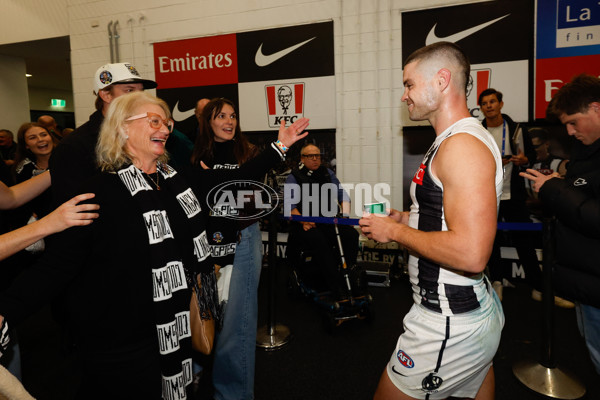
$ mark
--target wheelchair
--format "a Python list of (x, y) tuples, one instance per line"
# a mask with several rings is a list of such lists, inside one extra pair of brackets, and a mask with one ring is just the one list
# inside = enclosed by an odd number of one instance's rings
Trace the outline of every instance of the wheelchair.
[(288, 263), (290, 267), (288, 282), (288, 293), (294, 298), (305, 298), (316, 304), (323, 313), (323, 320), (325, 328), (330, 332), (345, 322), (352, 320), (364, 320), (368, 322), (372, 321), (373, 317), (371, 306), (373, 299), (368, 290), (368, 284), (365, 270), (358, 265), (346, 266), (343, 254), (336, 245), (333, 251), (340, 255), (337, 267), (339, 274), (339, 293), (334, 293), (325, 282), (315, 258), (319, 256), (309, 249), (301, 249), (299, 258), (288, 259)]

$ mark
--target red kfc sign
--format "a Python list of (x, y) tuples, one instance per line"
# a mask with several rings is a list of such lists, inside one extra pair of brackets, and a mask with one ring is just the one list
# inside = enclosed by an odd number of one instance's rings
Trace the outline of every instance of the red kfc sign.
[(293, 123), (299, 118), (303, 118), (304, 108), (304, 83), (283, 83), (285, 84), (268, 85), (265, 87), (267, 102), (267, 108), (270, 127), (279, 127), (282, 120), (288, 123)]

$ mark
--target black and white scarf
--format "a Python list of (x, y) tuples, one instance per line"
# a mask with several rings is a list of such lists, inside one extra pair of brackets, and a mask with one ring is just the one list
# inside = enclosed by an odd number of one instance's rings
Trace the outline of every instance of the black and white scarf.
[[(202, 317), (206, 319), (213, 314), (218, 327), (221, 314), (217, 295), (215, 274), (205, 229), (205, 222), (200, 203), (186, 182), (173, 168), (165, 164), (157, 164), (157, 180), (159, 187), (142, 171), (133, 165), (120, 169), (117, 174), (136, 202), (144, 221), (148, 234), (148, 252), (151, 263), (148, 273), (152, 273), (156, 325), (160, 355), (160, 364), (162, 379), (162, 398), (167, 399), (187, 399), (186, 388), (193, 381), (191, 337), (189, 314), (190, 310), (191, 287), (196, 286)], [(165, 193), (175, 196), (189, 223), (187, 229), (175, 232), (169, 222), (169, 216), (160, 195)], [(181, 255), (181, 248), (192, 250), (194, 257)], [(199, 274), (203, 291), (198, 288), (197, 278)], [(182, 241), (192, 241), (182, 245)]]

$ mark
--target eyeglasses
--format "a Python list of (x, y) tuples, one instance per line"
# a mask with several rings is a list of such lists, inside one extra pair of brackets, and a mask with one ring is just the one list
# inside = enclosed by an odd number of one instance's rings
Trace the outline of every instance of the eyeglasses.
[(313, 160), (317, 160), (321, 158), (321, 154), (303, 154), (300, 156)]
[(167, 127), (170, 133), (173, 131), (174, 125), (174, 121), (170, 119), (168, 120), (163, 119), (158, 114), (150, 112), (141, 114), (135, 115), (126, 119), (126, 121), (131, 121), (144, 118), (146, 117), (151, 128), (156, 129), (160, 129), (164, 125)]

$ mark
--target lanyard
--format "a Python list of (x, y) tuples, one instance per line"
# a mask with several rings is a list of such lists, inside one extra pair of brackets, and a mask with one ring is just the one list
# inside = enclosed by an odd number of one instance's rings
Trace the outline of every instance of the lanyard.
[(501, 155), (504, 156), (505, 154), (506, 128), (506, 122), (504, 119), (503, 124), (502, 140), (502, 144)]

